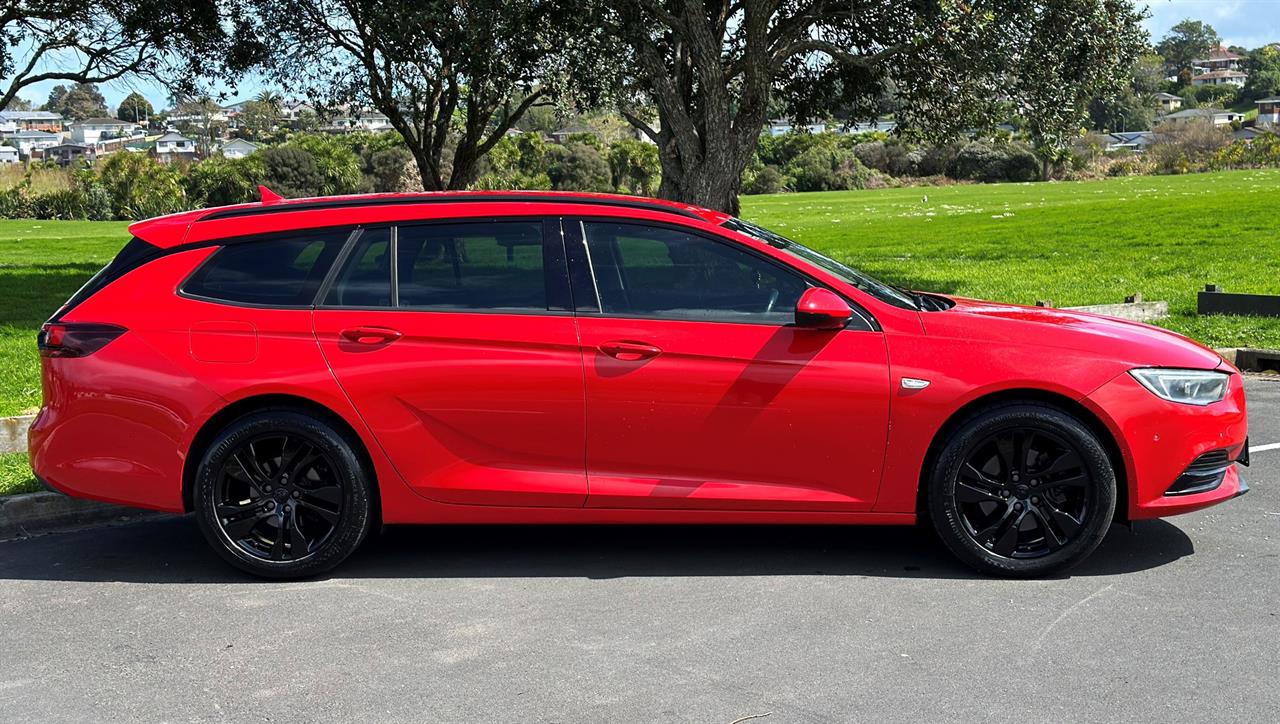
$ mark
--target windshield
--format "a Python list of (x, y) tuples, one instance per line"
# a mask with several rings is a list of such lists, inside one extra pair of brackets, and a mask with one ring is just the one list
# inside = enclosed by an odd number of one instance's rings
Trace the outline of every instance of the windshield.
[(861, 290), (884, 302), (898, 307), (916, 310), (919, 306), (914, 296), (909, 292), (880, 281), (864, 273), (776, 233), (737, 218), (731, 218), (723, 223), (724, 227), (744, 234), (766, 243), (792, 256), (822, 269)]

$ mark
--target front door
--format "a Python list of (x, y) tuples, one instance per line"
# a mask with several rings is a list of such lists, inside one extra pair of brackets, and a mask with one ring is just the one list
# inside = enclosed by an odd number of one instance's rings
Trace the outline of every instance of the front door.
[(587, 465), (590, 490), (588, 506), (632, 508), (869, 511), (878, 491), (888, 430), (889, 374), (884, 336), (861, 317), (841, 332), (801, 329), (793, 326), (796, 302), (810, 283), (802, 275), (733, 241), (672, 226), (567, 219), (565, 228), (579, 308), (578, 323), (584, 359), (587, 400)]
[(409, 224), (364, 230), (339, 268), (314, 316), (315, 333), (334, 374), (401, 475), (420, 494), (440, 502), (489, 505), (581, 507), (587, 497), (584, 464), (584, 388), (576, 332), (568, 301), (568, 284), (558, 223), (545, 235), (541, 219), (515, 219), (498, 221)]

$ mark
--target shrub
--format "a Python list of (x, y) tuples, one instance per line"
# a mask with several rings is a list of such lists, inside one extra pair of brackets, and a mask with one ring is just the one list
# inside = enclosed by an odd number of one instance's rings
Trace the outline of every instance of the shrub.
[(614, 190), (621, 192), (625, 190), (634, 194), (649, 195), (655, 190), (660, 174), (660, 164), (656, 145), (633, 139), (621, 139), (609, 145), (607, 158)]
[(258, 198), (257, 185), (265, 180), (265, 171), (261, 157), (257, 154), (240, 159), (229, 159), (218, 156), (211, 157), (190, 167), (186, 180), (186, 191), (193, 204), (203, 206), (220, 206), (253, 201)]
[(538, 132), (529, 132), (516, 136), (503, 137), (480, 162), (480, 175), (472, 187), (489, 190), (523, 190), (548, 189), (552, 187), (546, 168), (547, 145)]
[(263, 165), (264, 179), (267, 186), (280, 195), (292, 198), (323, 195), (327, 179), (310, 152), (296, 146), (285, 145), (260, 151), (258, 155)]
[(983, 143), (974, 141), (969, 143), (962, 148), (948, 166), (946, 173), (953, 178), (965, 180), (994, 181), (1003, 179), (1005, 155)]
[(744, 186), (743, 192), (750, 195), (759, 194), (773, 194), (782, 192), (786, 190), (786, 179), (776, 166), (765, 166), (756, 172)]
[(9, 219), (24, 218), (33, 218), (31, 200), (28, 195), (26, 186), (19, 185), (0, 191), (0, 217)]
[(373, 151), (365, 168), (371, 190), (377, 192), (398, 192), (410, 190), (408, 168), (415, 165), (412, 154), (405, 147), (391, 147)]
[(816, 191), (858, 189), (864, 188), (872, 173), (860, 162), (851, 149), (824, 145), (814, 145), (794, 159), (786, 168), (786, 175), (793, 179), (793, 188), (797, 191)]
[(312, 134), (295, 134), (280, 148), (295, 148), (310, 154), (322, 180), (316, 187), (317, 191), (311, 195), (349, 194), (359, 191), (363, 180), (361, 161), (348, 143), (331, 136)]
[(1040, 175), (1040, 162), (1029, 148), (1021, 144), (1010, 144), (1005, 153), (1005, 158), (1002, 164), (1001, 173), (1004, 180), (1014, 182), (1027, 182), (1037, 180)]
[(1185, 173), (1204, 170), (1210, 167), (1219, 151), (1232, 141), (1229, 130), (1214, 126), (1209, 120), (1192, 120), (1180, 122), (1167, 122), (1158, 127), (1155, 141), (1148, 150), (1157, 170), (1162, 173)]
[(547, 173), (553, 189), (593, 192), (608, 192), (613, 190), (608, 162), (595, 146), (579, 142), (570, 142), (563, 145), (550, 147), (547, 154)]
[(160, 164), (145, 154), (121, 152), (112, 154), (98, 164), (97, 169), (98, 181), (110, 196), (112, 215), (122, 219), (141, 219), (185, 210), (188, 206), (180, 169)]

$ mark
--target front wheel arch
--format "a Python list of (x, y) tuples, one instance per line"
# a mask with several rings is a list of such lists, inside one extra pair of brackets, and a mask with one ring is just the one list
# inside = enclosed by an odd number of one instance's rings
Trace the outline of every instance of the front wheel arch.
[(1116, 479), (1116, 505), (1113, 521), (1129, 523), (1129, 475), (1121, 449), (1111, 430), (1094, 412), (1082, 404), (1064, 395), (1034, 388), (1004, 390), (979, 397), (953, 412), (935, 434), (923, 460), (917, 482), (916, 514), (921, 521), (927, 520), (929, 515), (927, 495), (928, 479), (942, 449), (955, 431), (975, 416), (994, 407), (1024, 403), (1048, 405), (1076, 418), (1087, 427), (1102, 444), (1111, 463)]
[(247, 415), (271, 409), (289, 410), (318, 418), (332, 425), (347, 438), (353, 450), (362, 457), (368, 471), (373, 478), (370, 482), (372, 529), (376, 531), (381, 524), (382, 514), (380, 494), (376, 468), (368, 449), (353, 427), (340, 415), (329, 408), (308, 398), (285, 394), (267, 394), (243, 398), (225, 406), (207, 419), (197, 432), (187, 452), (182, 475), (182, 495), (184, 512), (189, 513), (194, 510), (194, 484), (197, 471), (206, 451), (221, 431), (236, 420)]

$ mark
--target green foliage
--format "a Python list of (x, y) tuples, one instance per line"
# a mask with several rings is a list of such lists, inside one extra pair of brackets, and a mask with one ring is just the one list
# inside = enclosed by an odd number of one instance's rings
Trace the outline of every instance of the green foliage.
[(787, 190), (785, 185), (786, 179), (776, 166), (766, 166), (761, 168), (748, 179), (744, 180), (743, 189), (744, 193), (752, 195), (765, 194), (775, 194)]
[(797, 191), (824, 191), (858, 189), (865, 188), (873, 173), (860, 162), (851, 148), (837, 144), (814, 144), (794, 158), (785, 168), (785, 174), (792, 179), (792, 188)]
[(326, 195), (355, 193), (359, 190), (362, 182), (362, 165), (360, 159), (348, 144), (333, 136), (314, 134), (296, 134), (281, 148), (295, 148), (310, 154), (322, 177), (321, 183), (316, 187), (318, 192), (309, 195)]
[(550, 147), (547, 153), (547, 174), (553, 189), (560, 190), (595, 192), (609, 192), (613, 190), (609, 163), (596, 145), (576, 141)]
[(326, 182), (326, 176), (317, 163), (315, 157), (308, 151), (298, 147), (286, 145), (264, 149), (257, 154), (263, 164), (265, 185), (282, 196), (289, 198), (307, 197), (321, 195)]
[(1280, 49), (1273, 45), (1266, 45), (1249, 53), (1245, 65), (1245, 70), (1249, 75), (1242, 95), (1250, 100), (1255, 100), (1280, 94)]
[(656, 145), (629, 138), (615, 141), (608, 146), (608, 160), (613, 188), (620, 192), (625, 191), (633, 194), (650, 195), (656, 190), (661, 171)]
[(1196, 86), (1193, 91), (1200, 106), (1228, 107), (1235, 104), (1239, 92), (1237, 87), (1227, 84), (1209, 85)]
[(73, 86), (56, 85), (51, 91), (44, 108), (48, 111), (59, 113), (65, 117), (74, 120), (107, 116), (108, 112), (104, 97), (93, 83), (78, 83)]
[(1188, 18), (1174, 25), (1155, 47), (1156, 51), (1164, 58), (1169, 67), (1176, 72), (1188, 69), (1192, 60), (1206, 58), (1210, 49), (1220, 46), (1221, 40), (1213, 27), (1203, 22)]
[(99, 181), (111, 199), (112, 212), (116, 218), (136, 220), (186, 210), (188, 203), (180, 168), (158, 163), (147, 154), (121, 152), (109, 155), (98, 163), (97, 170)]
[(189, 169), (186, 180), (187, 195), (194, 206), (220, 206), (254, 201), (258, 199), (257, 185), (263, 182), (266, 176), (265, 167), (260, 153), (239, 159), (229, 159), (219, 156), (213, 156), (194, 165)]
[(547, 170), (547, 144), (539, 132), (527, 132), (516, 136), (506, 136), (496, 144), (481, 164), (481, 173), (474, 187), (489, 190), (526, 190), (551, 189), (551, 182)]
[(124, 98), (117, 108), (116, 117), (121, 120), (137, 123), (142, 123), (154, 116), (154, 110), (150, 102), (138, 92), (134, 91)]

